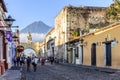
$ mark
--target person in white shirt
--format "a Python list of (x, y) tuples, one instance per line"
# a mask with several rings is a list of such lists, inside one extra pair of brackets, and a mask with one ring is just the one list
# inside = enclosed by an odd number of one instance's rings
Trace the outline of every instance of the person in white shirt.
[(36, 72), (38, 60), (39, 59), (35, 56), (32, 61), (32, 65), (33, 65), (34, 72)]

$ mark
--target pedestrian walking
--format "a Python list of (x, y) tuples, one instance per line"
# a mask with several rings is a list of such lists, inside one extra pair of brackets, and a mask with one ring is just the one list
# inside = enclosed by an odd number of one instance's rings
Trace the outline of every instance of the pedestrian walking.
[(50, 61), (52, 65), (54, 61), (54, 57), (50, 57)]
[(33, 69), (35, 73), (37, 69), (38, 58), (35, 56), (32, 61)]
[(21, 56), (20, 59), (20, 66), (22, 67), (24, 63), (24, 57)]
[(14, 65), (15, 66), (16, 66), (17, 60), (15, 55), (13, 59)]
[(30, 70), (31, 59), (28, 55), (27, 60), (27, 71), (31, 71)]
[(41, 65), (44, 65), (45, 63), (45, 59), (43, 58), (42, 57), (40, 63), (41, 61)]
[(20, 64), (20, 57), (18, 55), (17, 60), (17, 66), (21, 65)]

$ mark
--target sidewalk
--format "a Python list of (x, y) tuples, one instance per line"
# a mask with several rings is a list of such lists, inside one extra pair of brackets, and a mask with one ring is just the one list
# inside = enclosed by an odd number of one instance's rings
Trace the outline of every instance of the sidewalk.
[(21, 78), (21, 76), (20, 67), (12, 67), (12, 68), (7, 70), (4, 74), (5, 75), (0, 76), (0, 80), (20, 80)]
[(120, 72), (120, 69), (105, 68), (103, 67), (90, 66), (77, 64), (67, 63), (58, 63), (62, 65), (71, 66), (72, 68), (72, 66), (81, 68), (86, 69), (94, 70), (103, 72), (112, 74), (113, 73)]

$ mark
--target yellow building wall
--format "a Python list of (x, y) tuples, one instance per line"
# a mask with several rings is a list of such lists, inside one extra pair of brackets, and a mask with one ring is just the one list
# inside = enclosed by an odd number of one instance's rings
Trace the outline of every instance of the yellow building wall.
[(105, 66), (104, 63), (104, 44), (101, 42), (105, 42), (105, 39), (108, 34), (109, 36), (109, 40), (114, 40), (115, 37), (117, 41), (118, 39), (118, 43), (115, 43), (117, 44), (112, 47), (111, 45), (111, 58), (112, 66), (108, 67), (111, 68), (119, 68), (120, 70), (120, 25), (117, 25), (117, 28), (115, 25), (115, 28), (110, 30), (106, 30), (106, 31), (99, 34), (95, 33), (85, 36), (84, 37), (84, 42), (87, 42), (87, 45), (84, 46), (83, 51), (83, 64), (86, 65), (91, 65), (91, 49), (92, 43), (97, 43), (97, 42), (100, 44), (96, 45), (96, 66), (99, 67), (107, 67), (109, 66)]

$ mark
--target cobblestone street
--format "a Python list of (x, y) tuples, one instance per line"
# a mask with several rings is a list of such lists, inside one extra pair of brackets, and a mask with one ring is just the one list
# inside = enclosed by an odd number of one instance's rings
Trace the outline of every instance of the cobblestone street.
[(117, 73), (118, 72), (114, 73), (108, 73), (94, 70), (85, 68), (81, 68), (76, 66), (62, 65), (54, 65), (56, 64), (51, 65), (48, 63), (42, 66), (39, 64), (38, 65), (37, 70), (38, 71), (34, 72), (31, 66), (31, 71), (29, 72), (27, 72), (25, 66), (23, 69), (23, 75), (24, 73), (23, 78), (24, 76), (23, 80), (120, 80), (119, 72)]

